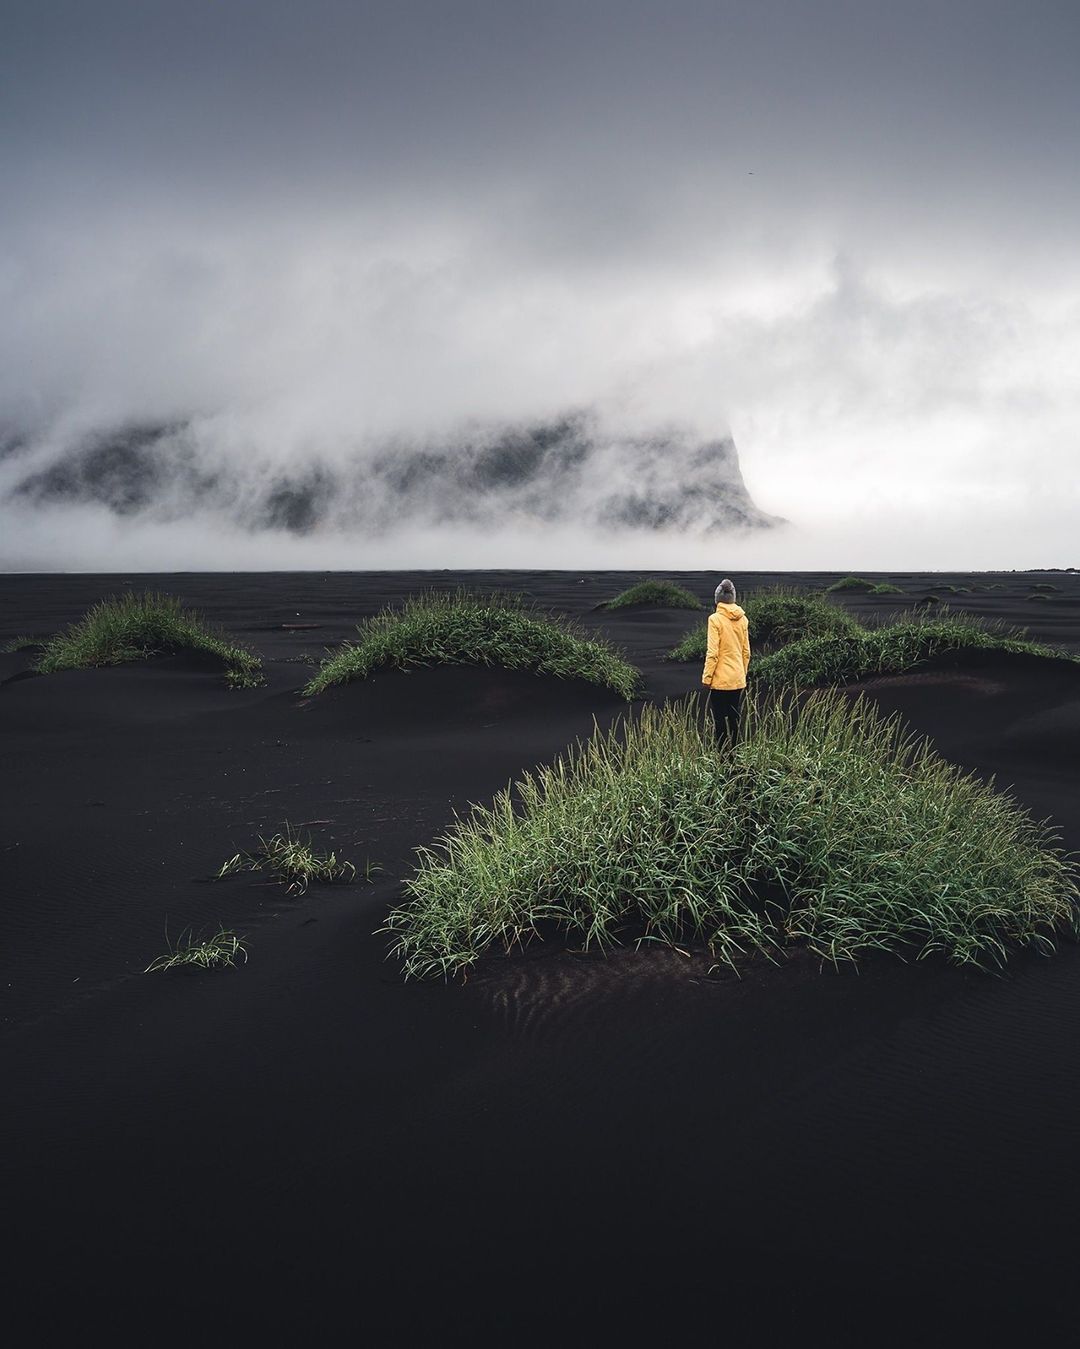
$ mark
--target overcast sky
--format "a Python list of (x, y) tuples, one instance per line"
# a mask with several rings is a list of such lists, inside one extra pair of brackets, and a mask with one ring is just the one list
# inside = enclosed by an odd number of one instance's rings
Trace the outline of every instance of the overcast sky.
[[(1062, 3), (623, 0), (350, 3), (345, 0), (1, 0), (0, 424), (30, 435), (30, 457), (43, 465), (88, 432), (133, 420), (203, 417), (221, 454), (287, 463), (386, 437), (448, 435), (466, 422), (520, 422), (587, 406), (621, 428), (686, 422), (708, 438), (732, 431), (757, 505), (793, 521), (790, 530), (732, 543), (720, 565), (878, 567), (1078, 565), (1080, 402), (1080, 4)], [(713, 565), (700, 541), (450, 537), (368, 545), (316, 539), (284, 554), (276, 543), (188, 526), (119, 525), (88, 510), (70, 517), (0, 503), (0, 565), (144, 566), (223, 565)]]

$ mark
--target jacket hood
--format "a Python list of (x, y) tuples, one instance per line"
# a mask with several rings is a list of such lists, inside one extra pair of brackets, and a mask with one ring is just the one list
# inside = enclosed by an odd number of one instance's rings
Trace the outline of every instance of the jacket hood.
[(733, 623), (745, 618), (744, 610), (736, 603), (731, 603), (719, 602), (716, 607), (716, 612), (725, 614)]

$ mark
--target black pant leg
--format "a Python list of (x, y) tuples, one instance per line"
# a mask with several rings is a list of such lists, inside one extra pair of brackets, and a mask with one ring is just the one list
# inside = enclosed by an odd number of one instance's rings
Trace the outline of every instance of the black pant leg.
[(733, 744), (737, 740), (742, 690), (712, 689), (710, 693), (710, 708), (714, 721), (717, 745)]

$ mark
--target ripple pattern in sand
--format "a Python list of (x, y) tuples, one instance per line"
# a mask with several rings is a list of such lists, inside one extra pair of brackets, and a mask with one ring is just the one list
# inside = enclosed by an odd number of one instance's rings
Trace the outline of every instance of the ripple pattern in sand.
[(690, 952), (659, 946), (636, 949), (632, 945), (604, 953), (593, 951), (564, 951), (489, 961), (473, 984), (473, 988), (514, 1037), (552, 1045), (561, 1041), (603, 1036), (606, 1027), (633, 1014), (636, 1022), (643, 1002), (668, 1004), (679, 999), (708, 997), (710, 986), (736, 976), (708, 973), (714, 963), (702, 950)]

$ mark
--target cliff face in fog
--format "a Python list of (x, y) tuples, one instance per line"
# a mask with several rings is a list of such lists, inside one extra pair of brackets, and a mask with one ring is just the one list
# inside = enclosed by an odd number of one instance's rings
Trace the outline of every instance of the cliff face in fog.
[(288, 462), (274, 461), (255, 444), (223, 451), (218, 437), (197, 424), (128, 427), (49, 451), (15, 443), (6, 449), (8, 496), (26, 504), (79, 503), (103, 505), (118, 516), (165, 520), (215, 516), (251, 531), (271, 529), (307, 534), (326, 528), (381, 534), (403, 525), (504, 527), (517, 521), (547, 522), (610, 530), (732, 531), (766, 527), (780, 522), (759, 510), (746, 490), (732, 438), (705, 440), (677, 431), (627, 437), (605, 434), (588, 415), (571, 415), (541, 426), (483, 431), (447, 444), (399, 444), (349, 453), (291, 455)]

